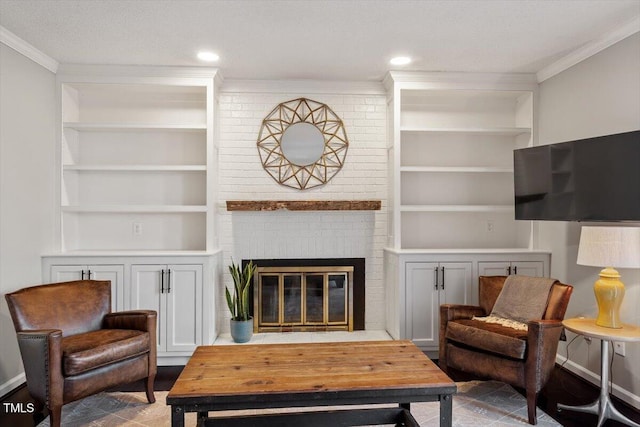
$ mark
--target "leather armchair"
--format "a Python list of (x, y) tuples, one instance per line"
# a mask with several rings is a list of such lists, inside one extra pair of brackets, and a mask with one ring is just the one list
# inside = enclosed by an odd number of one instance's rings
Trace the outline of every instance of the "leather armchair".
[(550, 289), (546, 308), (542, 319), (532, 320), (527, 323), (528, 330), (524, 331), (505, 326), (473, 319), (474, 316), (483, 317), (490, 314), (506, 280), (506, 276), (480, 276), (479, 281), (479, 305), (444, 305), (440, 306), (439, 361), (440, 368), (446, 373), (451, 367), (483, 379), (494, 379), (524, 389), (526, 393), (529, 424), (537, 424), (536, 403), (538, 394), (547, 382), (555, 365), (556, 354), (559, 340), (563, 330), (562, 323), (572, 291), (572, 286), (555, 281)]
[(111, 281), (82, 280), (29, 287), (5, 295), (16, 332), (25, 372), (28, 391), (37, 403), (40, 412), (45, 406), (49, 409), (51, 427), (60, 427), (62, 405), (99, 392), (114, 386), (146, 378), (146, 395), (149, 403), (155, 402), (153, 386), (157, 369), (156, 358), (156, 329), (157, 315), (155, 311), (143, 310), (111, 313)]

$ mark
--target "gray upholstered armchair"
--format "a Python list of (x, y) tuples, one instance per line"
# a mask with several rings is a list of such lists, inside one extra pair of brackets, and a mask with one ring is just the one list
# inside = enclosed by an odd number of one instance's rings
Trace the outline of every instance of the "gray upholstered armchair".
[(156, 312), (143, 310), (111, 313), (111, 286), (109, 281), (83, 280), (30, 287), (5, 295), (14, 324), (25, 371), (28, 391), (42, 410), (45, 405), (49, 409), (51, 427), (60, 427), (62, 405), (121, 384), (146, 378), (146, 393), (149, 404), (155, 401), (153, 386), (156, 373)]
[[(547, 382), (554, 367), (558, 343), (563, 329), (562, 323), (573, 287), (556, 281), (549, 281), (546, 289), (538, 299), (540, 316), (527, 320), (523, 330), (505, 320), (503, 324), (487, 322), (487, 316), (492, 314), (497, 301), (503, 290), (507, 276), (480, 276), (479, 281), (479, 306), (463, 305), (442, 305), (440, 309), (439, 364), (442, 370), (447, 372), (451, 367), (484, 379), (495, 379), (525, 389), (528, 409), (528, 419), (530, 424), (537, 424), (536, 405), (537, 395)], [(517, 312), (521, 310), (514, 302), (509, 302), (507, 306)], [(533, 298), (524, 296), (522, 304), (526, 304)]]

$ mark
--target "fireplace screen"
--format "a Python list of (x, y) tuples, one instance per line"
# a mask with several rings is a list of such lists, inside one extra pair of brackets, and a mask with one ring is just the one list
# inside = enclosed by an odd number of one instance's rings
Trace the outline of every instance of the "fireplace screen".
[(353, 267), (258, 267), (255, 277), (254, 302), (254, 329), (261, 332), (272, 331), (344, 330), (353, 330), (352, 311), (352, 285)]

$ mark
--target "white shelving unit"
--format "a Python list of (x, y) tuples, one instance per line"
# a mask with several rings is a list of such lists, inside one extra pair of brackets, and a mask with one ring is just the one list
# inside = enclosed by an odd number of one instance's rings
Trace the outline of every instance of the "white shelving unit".
[(214, 142), (214, 109), (217, 78), (215, 70), (186, 70), (111, 68), (107, 71), (89, 67), (72, 67), (59, 73), (60, 115), (60, 192), (59, 245), (61, 253), (80, 253), (88, 251), (157, 251), (210, 251), (214, 249), (215, 236), (214, 229), (215, 194), (214, 181), (217, 154)]
[[(215, 289), (220, 280), (221, 253), (217, 247), (215, 229), (217, 148), (214, 137), (217, 88), (219, 81), (216, 70), (201, 68), (124, 67), (62, 65), (57, 76), (59, 102), (58, 198), (58, 248), (42, 257), (44, 281), (95, 279), (112, 281), (115, 311), (149, 307), (158, 311), (158, 358), (161, 365), (184, 364), (197, 344), (212, 344), (217, 334)], [(140, 271), (149, 272), (141, 279)]]
[(478, 304), (478, 276), (485, 274), (508, 274), (549, 275), (550, 253), (535, 250), (532, 221), (515, 221), (514, 200), (513, 150), (533, 145), (535, 136), (534, 105), (537, 85), (534, 76), (450, 73), (391, 72), (384, 81), (388, 92), (389, 130), (388, 156), (390, 177), (388, 246), (385, 250), (385, 274), (387, 309), (387, 330), (396, 339), (411, 339), (423, 350), (437, 358), (438, 343), (439, 305), (445, 303)]
[(535, 83), (528, 79), (519, 81), (511, 79), (508, 84), (499, 83), (483, 77), (470, 82), (458, 75), (448, 82), (428, 74), (391, 72), (386, 82), (390, 95), (390, 107), (392, 111), (390, 158), (392, 174), (393, 201), (392, 224), (389, 234), (389, 246), (398, 249), (444, 249), (529, 248), (531, 244), (531, 226), (529, 222), (515, 221), (513, 217), (513, 149), (530, 146), (533, 142), (533, 104)]

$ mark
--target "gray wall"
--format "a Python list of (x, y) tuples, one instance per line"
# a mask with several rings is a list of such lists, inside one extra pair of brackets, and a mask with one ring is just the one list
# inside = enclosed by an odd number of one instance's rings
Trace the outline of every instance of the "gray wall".
[[(640, 129), (640, 33), (636, 33), (569, 69), (541, 83), (539, 102), (539, 144), (547, 144)], [(552, 253), (551, 276), (574, 285), (574, 291), (566, 317), (596, 317), (597, 307), (593, 292), (593, 284), (598, 277), (599, 268), (576, 265), (581, 223), (571, 222), (539, 222), (540, 248), (550, 249)], [(613, 381), (617, 385), (615, 393), (636, 407), (640, 407), (640, 371), (637, 366), (640, 359), (640, 343), (626, 343), (626, 357), (615, 356), (613, 367)], [(589, 345), (583, 338), (577, 338), (569, 347), (567, 367), (594, 380), (600, 372), (600, 342), (595, 340)], [(626, 293), (621, 312), (622, 322), (640, 325), (640, 270), (619, 269), (626, 287)], [(567, 346), (562, 343), (558, 351), (561, 356), (567, 357)], [(606, 169), (616, 165), (602, 164), (602, 172), (595, 169), (594, 173), (606, 173)], [(574, 335), (569, 333), (567, 338), (572, 339)]]
[(12, 322), (9, 316), (4, 294), (22, 287), (40, 283), (42, 279), (40, 257), (44, 251), (52, 250), (54, 233), (55, 155), (55, 114), (56, 110), (55, 85), (55, 75), (12, 49), (0, 43), (0, 292), (2, 296), (0, 304), (0, 396), (24, 381), (19, 377), (22, 373), (22, 367)]

